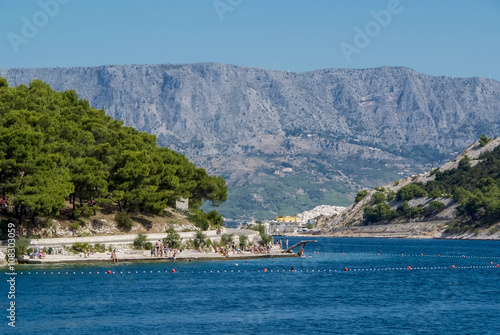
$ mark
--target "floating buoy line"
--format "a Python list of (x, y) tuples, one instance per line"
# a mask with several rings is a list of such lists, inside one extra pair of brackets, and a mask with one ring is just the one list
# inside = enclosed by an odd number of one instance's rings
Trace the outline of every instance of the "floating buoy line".
[(253, 270), (225, 270), (181, 271), (174, 269), (165, 270), (122, 271), (113, 271), (109, 270), (99, 271), (28, 271), (18, 272), (15, 274), (24, 275), (91, 275), (132, 274), (176, 274), (180, 273), (189, 274), (206, 274), (229, 273), (281, 273), (290, 272), (313, 273), (331, 273), (354, 272), (366, 272), (393, 271), (426, 270), (441, 270), (464, 269), (500, 269), (500, 264), (488, 265), (458, 266), (453, 265), (445, 266), (415, 267), (410, 266), (402, 267), (370, 268), (353, 268), (345, 267), (342, 269), (296, 269), (292, 270), (280, 269), (271, 269), (265, 268)]
[[(450, 258), (473, 259), (490, 259), (489, 265), (476, 265), (458, 266), (454, 264), (450, 264), (445, 266), (424, 266), (416, 267), (412, 266), (386, 267), (353, 268), (347, 267), (332, 269), (293, 269), (278, 269), (266, 268), (250, 270), (239, 269), (211, 270), (196, 271), (192, 270), (180, 271), (175, 269), (161, 270), (147, 270), (113, 271), (111, 270), (89, 271), (19, 271), (15, 274), (24, 275), (105, 275), (109, 275), (116, 274), (120, 275), (129, 274), (205, 274), (230, 273), (281, 273), (290, 272), (313, 273), (334, 273), (357, 272), (399, 271), (428, 270), (444, 270), (467, 269), (500, 269), (500, 264), (492, 261), (500, 258), (500, 256), (478, 256), (456, 255), (426, 254), (392, 254), (370, 253), (326, 253), (314, 252), (314, 255), (360, 256), (375, 256), (398, 257), (427, 257)], [(238, 267), (237, 262), (234, 266)]]

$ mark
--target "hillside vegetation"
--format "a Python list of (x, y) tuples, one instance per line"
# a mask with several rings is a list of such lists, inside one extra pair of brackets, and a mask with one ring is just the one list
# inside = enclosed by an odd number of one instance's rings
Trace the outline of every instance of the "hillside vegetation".
[[(154, 214), (162, 214), (167, 205), (174, 206), (177, 199), (188, 198), (193, 220), (205, 229), (210, 224), (221, 224), (221, 217), (215, 212), (205, 214), (199, 208), (206, 200), (217, 205), (227, 199), (227, 188), (222, 177), (208, 175), (204, 169), (198, 168), (184, 156), (167, 148), (157, 147), (155, 136), (124, 126), (122, 122), (107, 116), (104, 110), (91, 107), (88, 101), (79, 98), (74, 91), (55, 92), (48, 84), (35, 80), (28, 86), (9, 87), (5, 79), (0, 77), (0, 200), (2, 213), (16, 216), (19, 224), (27, 224), (24, 218), (29, 215), (31, 224), (36, 224), (37, 216), (54, 217), (70, 203), (72, 218), (93, 214), (102, 206), (115, 206), (119, 212), (127, 213), (141, 211), (147, 211)], [(126, 215), (117, 215), (117, 219), (127, 226), (129, 220)]]
[(402, 223), (412, 221), (443, 221), (448, 223), (446, 233), (456, 233), (474, 231), (477, 235), (481, 230), (489, 229), (492, 234), (498, 231), (497, 225), (500, 221), (500, 139), (492, 140), (483, 135), (479, 143), (475, 143), (468, 148), (454, 161), (448, 163), (425, 174), (400, 180), (383, 187), (377, 187), (373, 190), (365, 190), (358, 192), (355, 202), (339, 217), (327, 224), (325, 228), (334, 229), (340, 227)]

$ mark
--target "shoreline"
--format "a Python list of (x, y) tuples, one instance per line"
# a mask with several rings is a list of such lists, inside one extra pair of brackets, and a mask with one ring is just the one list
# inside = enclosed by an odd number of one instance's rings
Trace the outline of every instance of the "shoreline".
[[(183, 262), (202, 261), (227, 261), (256, 259), (271, 258), (283, 258), (300, 257), (298, 253), (284, 253), (280, 251), (274, 251), (269, 253), (255, 254), (247, 252), (243, 252), (238, 254), (231, 254), (226, 257), (216, 253), (202, 253), (190, 250), (185, 250), (174, 259), (171, 257), (160, 257), (144, 255), (144, 252), (126, 253), (117, 253), (118, 259), (117, 264), (121, 263), (140, 262), (150, 263), (151, 262), (175, 262), (179, 261)], [(110, 253), (103, 253), (101, 254), (93, 254), (88, 257), (77, 255), (47, 255), (41, 259), (33, 259), (23, 255), (23, 259), (18, 259), (18, 264), (30, 265), (51, 264), (64, 264), (87, 263), (92, 263), (96, 262), (103, 263), (113, 263)]]

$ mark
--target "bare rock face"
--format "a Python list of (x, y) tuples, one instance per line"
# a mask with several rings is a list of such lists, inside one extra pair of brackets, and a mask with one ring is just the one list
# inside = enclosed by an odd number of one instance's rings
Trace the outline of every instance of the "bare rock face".
[[(233, 198), (222, 209), (238, 208), (251, 214), (256, 210), (277, 214), (294, 214), (321, 204), (346, 205), (357, 188), (382, 184), (395, 179), (398, 173), (412, 174), (426, 170), (425, 164), (448, 158), (449, 154), (476, 140), (483, 134), (493, 137), (500, 132), (500, 82), (491, 79), (438, 77), (425, 75), (408, 68), (388, 67), (369, 69), (329, 69), (303, 73), (295, 73), (208, 63), (179, 65), (144, 65), (0, 70), (0, 76), (6, 77), (11, 85), (27, 84), (34, 79), (42, 79), (58, 90), (73, 89), (97, 108), (103, 107), (110, 116), (123, 120), (125, 124), (156, 135), (159, 144), (177, 150), (212, 173), (220, 174), (228, 180)], [(318, 194), (296, 194), (289, 189), (306, 181), (311, 185), (320, 185), (313, 190)], [(281, 174), (283, 167), (291, 167), (293, 179)], [(321, 197), (324, 187), (337, 193)], [(290, 185), (276, 189), (269, 185)], [(248, 199), (243, 199), (245, 192), (250, 193)]]

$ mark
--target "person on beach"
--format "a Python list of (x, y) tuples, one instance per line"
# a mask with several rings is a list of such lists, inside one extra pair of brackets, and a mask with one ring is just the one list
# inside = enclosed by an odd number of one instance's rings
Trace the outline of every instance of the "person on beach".
[(36, 258), (37, 256), (38, 258), (40, 250), (38, 244), (35, 244), (35, 250), (34, 254)]
[(159, 255), (161, 242), (159, 239), (156, 243), (156, 257), (160, 256)]
[(90, 255), (90, 248), (88, 245), (86, 252), (86, 255), (88, 259)]
[(111, 257), (113, 261), (113, 263), (117, 263), (118, 261), (115, 249), (113, 249), (111, 256)]
[(153, 257), (155, 253), (155, 248), (152, 248), (151, 251), (151, 257)]

